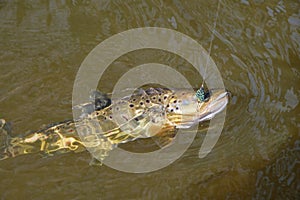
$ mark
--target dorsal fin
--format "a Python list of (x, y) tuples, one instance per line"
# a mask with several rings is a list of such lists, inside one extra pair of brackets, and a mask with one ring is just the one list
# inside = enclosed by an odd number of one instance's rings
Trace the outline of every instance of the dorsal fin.
[(150, 88), (144, 91), (149, 95), (155, 95), (160, 94), (158, 93), (160, 92), (155, 89), (151, 87), (152, 88)]
[(94, 102), (95, 110), (100, 110), (104, 108), (109, 106), (112, 103), (110, 98), (105, 94), (99, 91), (93, 91), (90, 96), (91, 101)]
[(95, 111), (101, 110), (107, 107), (112, 103), (110, 98), (105, 94), (99, 91), (92, 91), (90, 95), (90, 102), (85, 103), (74, 106), (72, 109), (77, 110), (81, 110), (82, 113), (86, 114), (90, 114), (94, 111), (97, 110)]

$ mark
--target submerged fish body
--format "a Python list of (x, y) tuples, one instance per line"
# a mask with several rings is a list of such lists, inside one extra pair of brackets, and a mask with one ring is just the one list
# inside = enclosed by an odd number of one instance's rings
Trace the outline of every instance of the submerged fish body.
[[(0, 134), (8, 136), (5, 143), (0, 150), (0, 159), (3, 159), (29, 153), (40, 152), (47, 154), (52, 154), (57, 152), (80, 151), (90, 147), (99, 154), (99, 158), (103, 159), (107, 156), (109, 151), (116, 147), (119, 143), (124, 143), (141, 138), (149, 138), (155, 136), (162, 136), (172, 130), (183, 128), (188, 128), (199, 122), (211, 119), (215, 115), (223, 110), (228, 102), (228, 94), (223, 90), (212, 90), (207, 93), (205, 99), (197, 97), (194, 90), (180, 89), (182, 90), (174, 90), (158, 88), (151, 88), (146, 90), (140, 89), (129, 96), (116, 100), (110, 100), (107, 96), (102, 94), (94, 96), (94, 102), (80, 105), (76, 109), (80, 108), (84, 114), (80, 119), (73, 120), (69, 120), (49, 126), (39, 131), (34, 132), (23, 137), (10, 138), (3, 119), (0, 124)], [(80, 137), (76, 132), (80, 130)]]

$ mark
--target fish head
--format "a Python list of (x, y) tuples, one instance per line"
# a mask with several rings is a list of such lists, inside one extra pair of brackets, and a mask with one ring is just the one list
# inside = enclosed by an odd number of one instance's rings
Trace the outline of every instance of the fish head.
[(173, 123), (178, 128), (189, 128), (194, 124), (203, 121), (209, 120), (213, 118), (217, 114), (221, 112), (227, 106), (229, 93), (223, 89), (212, 89), (205, 92), (201, 87), (196, 93), (194, 90), (184, 91), (179, 91), (174, 93), (174, 99), (171, 99), (167, 107), (168, 116), (171, 123)]

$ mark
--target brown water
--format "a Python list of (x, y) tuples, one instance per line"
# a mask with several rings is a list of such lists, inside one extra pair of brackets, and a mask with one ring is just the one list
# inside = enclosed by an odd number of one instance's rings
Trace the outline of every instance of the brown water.
[[(220, 8), (211, 54), (221, 73), (226, 88), (232, 92), (232, 97), (227, 110), (226, 122), (221, 137), (211, 153), (203, 159), (198, 159), (198, 151), (205, 133), (199, 130), (197, 138), (187, 152), (173, 164), (161, 170), (146, 174), (129, 174), (117, 171), (105, 166), (89, 166), (90, 156), (88, 152), (77, 154), (66, 154), (45, 158), (35, 155), (22, 156), (0, 162), (0, 199), (173, 199), (296, 199), (300, 197), (300, 143), (299, 134), (300, 60), (299, 56), (300, 42), (300, 6), (297, 0), (242, 0), (240, 1), (222, 1)], [(158, 1), (87, 1), (81, 0), (15, 1), (1, 0), (0, 8), (0, 117), (12, 122), (14, 135), (22, 134), (29, 130), (35, 130), (46, 124), (72, 118), (71, 101), (73, 82), (82, 61), (97, 44), (114, 34), (133, 28), (148, 26), (164, 27), (179, 31), (193, 38), (208, 50), (211, 39), (211, 33), (217, 9), (217, 1)], [(181, 59), (171, 54), (153, 50), (141, 50), (121, 57), (113, 63), (99, 83), (99, 89), (105, 92), (111, 91), (114, 83), (125, 72), (138, 64), (149, 62), (156, 62), (169, 64), (186, 76), (194, 87), (199, 87), (201, 76), (197, 74)]]

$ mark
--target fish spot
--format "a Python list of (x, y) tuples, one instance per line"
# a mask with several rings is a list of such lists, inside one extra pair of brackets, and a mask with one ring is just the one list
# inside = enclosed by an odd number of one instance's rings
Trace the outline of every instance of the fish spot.
[(167, 104), (167, 108), (171, 105)]
[(173, 112), (175, 110), (171, 109), (170, 112)]
[(132, 98), (132, 101), (136, 101), (135, 97), (133, 100)]
[(176, 101), (175, 99), (173, 103), (177, 103), (177, 99)]
[(131, 108), (135, 106), (132, 104), (130, 104), (129, 107), (131, 107)]
[(161, 102), (161, 99), (158, 99), (159, 102)]
[(157, 97), (152, 97), (153, 100), (157, 99), (155, 98)]
[(120, 116), (127, 121), (128, 121), (128, 118), (124, 115)]
[(180, 107), (176, 107), (176, 110), (180, 109), (178, 108)]
[(146, 103), (150, 103), (150, 100), (148, 99), (147, 98)]
[(145, 103), (141, 102), (140, 101), (140, 105), (143, 105)]
[(164, 100), (168, 99), (167, 98), (167, 96), (164, 96)]
[(112, 116), (110, 114), (109, 118), (112, 119)]

